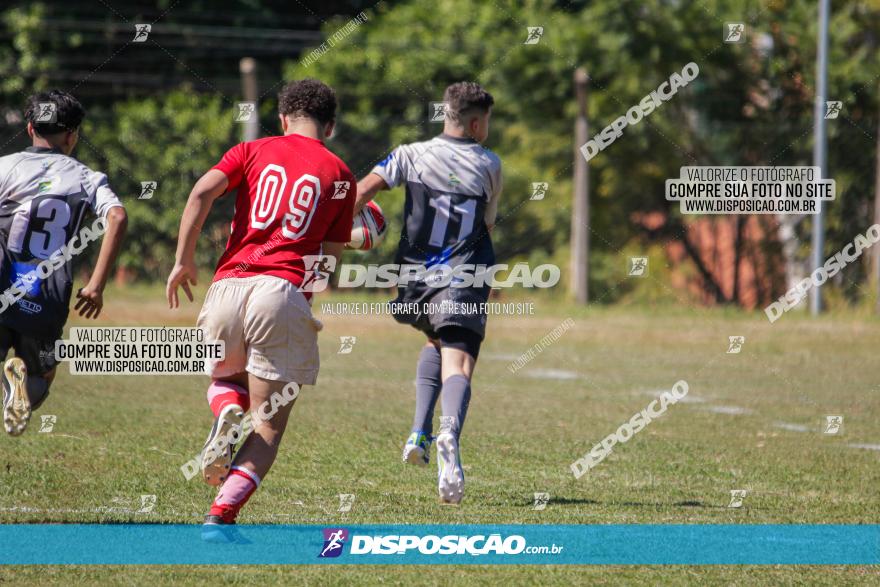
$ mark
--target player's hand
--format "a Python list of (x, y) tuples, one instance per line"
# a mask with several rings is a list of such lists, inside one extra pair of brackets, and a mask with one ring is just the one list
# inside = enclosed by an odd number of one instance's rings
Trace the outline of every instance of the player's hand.
[(186, 295), (190, 302), (195, 301), (189, 285), (197, 285), (197, 270), (194, 263), (176, 263), (167, 280), (166, 291), (166, 296), (169, 304), (169, 308), (173, 309), (179, 307), (178, 286), (182, 287)]
[(103, 306), (103, 298), (102, 291), (98, 288), (87, 285), (79, 290), (76, 295), (78, 299), (75, 308), (79, 315), (89, 319), (97, 319)]

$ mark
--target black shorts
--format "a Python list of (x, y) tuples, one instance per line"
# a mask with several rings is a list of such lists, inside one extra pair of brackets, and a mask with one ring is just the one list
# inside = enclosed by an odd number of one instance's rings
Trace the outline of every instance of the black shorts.
[(23, 334), (6, 326), (0, 326), (0, 358), (5, 359), (10, 349), (14, 349), (15, 355), (23, 360), (30, 376), (42, 376), (54, 369), (58, 363), (55, 357), (55, 338), (45, 339)]
[(489, 286), (482, 288), (457, 288), (453, 287), (439, 288), (425, 288), (418, 284), (399, 289), (397, 299), (391, 302), (391, 313), (397, 322), (410, 325), (430, 336), (446, 327), (458, 327), (473, 331), (480, 340), (484, 338), (487, 319), (486, 304), (490, 290)]
[(467, 353), (476, 360), (478, 357), (482, 341), (482, 337), (472, 330), (459, 326), (444, 326), (435, 331), (428, 331), (425, 335), (434, 340), (439, 340), (441, 348), (453, 348)]

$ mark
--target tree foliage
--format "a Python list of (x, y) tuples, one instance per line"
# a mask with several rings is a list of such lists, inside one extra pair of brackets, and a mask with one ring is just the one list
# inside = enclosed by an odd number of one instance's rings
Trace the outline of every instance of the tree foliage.
[[(489, 145), (503, 158), (505, 188), (495, 240), (501, 257), (544, 256), (565, 260), (571, 209), (574, 105), (572, 75), (576, 66), (583, 66), (590, 75), (589, 106), (590, 135), (600, 131), (690, 61), (699, 64), (700, 77), (640, 122), (590, 162), (592, 205), (591, 239), (602, 290), (611, 289), (621, 273), (604, 270), (633, 241), (684, 239), (683, 218), (674, 210), (662, 233), (648, 231), (634, 221), (637, 214), (671, 211), (664, 197), (664, 181), (685, 165), (811, 165), (816, 38), (816, 5), (808, 0), (775, 1), (768, 4), (743, 0), (708, 0), (698, 3), (650, 0), (564, 4), (546, 1), (481, 3), (456, 1), (415, 0), (389, 8), (386, 4), (371, 14), (371, 21), (308, 67), (292, 63), (288, 77), (316, 76), (336, 86), (342, 97), (343, 116), (337, 144), (345, 159), (362, 175), (398, 143), (428, 138), (441, 130), (427, 121), (428, 101), (439, 101), (446, 84), (463, 79), (478, 80), (497, 97)], [(827, 253), (832, 253), (871, 223), (877, 119), (877, 46), (878, 2), (836, 2), (832, 22), (828, 99), (842, 99), (846, 113), (829, 124), (829, 172), (838, 181), (838, 200), (828, 208)], [(739, 44), (723, 43), (726, 22), (746, 22), (746, 41)], [(542, 201), (528, 201), (531, 181), (550, 181), (549, 196)], [(543, 38), (535, 45), (523, 44), (528, 26), (544, 26)], [(849, 267), (847, 280), (862, 281), (864, 267)], [(341, 25), (334, 21), (323, 28), (328, 35)], [(809, 219), (799, 225), (800, 235), (808, 234)]]
[[(223, 152), (236, 142), (232, 106), (216, 96), (194, 94), (186, 91), (176, 91), (162, 97), (132, 100), (115, 105), (109, 113), (98, 113), (85, 124), (78, 149), (79, 159), (107, 174), (115, 191), (122, 197), (129, 215), (129, 234), (120, 259), (121, 264), (137, 275), (154, 279), (164, 279), (173, 261), (180, 218), (188, 195), (195, 181), (218, 161)], [(232, 198), (226, 197), (216, 206), (204, 229), (196, 260), (204, 267), (212, 267), (223, 250), (231, 213)], [(138, 199), (143, 181), (157, 181), (157, 190), (151, 199)]]
[[(502, 156), (506, 185), (494, 239), (500, 260), (567, 261), (572, 185), (574, 104), (572, 76), (578, 65), (589, 71), (589, 134), (594, 135), (692, 60), (700, 67), (699, 77), (590, 161), (591, 232), (594, 290), (610, 300), (621, 294), (622, 255), (686, 238), (686, 219), (663, 198), (664, 182), (685, 165), (811, 165), (816, 41), (816, 3), (810, 0), (704, 0), (696, 3), (671, 0), (542, 1), (411, 0), (395, 3), (337, 2), (320, 10), (321, 16), (341, 10), (349, 14), (325, 20), (320, 30), (329, 38), (363, 8), (369, 19), (306, 67), (291, 54), (283, 78), (317, 77), (336, 87), (341, 102), (337, 135), (327, 143), (362, 177), (397, 144), (433, 137), (442, 127), (429, 121), (429, 102), (440, 101), (446, 84), (467, 78), (481, 83), (496, 97), (489, 147)], [(132, 228), (122, 263), (143, 277), (160, 277), (171, 262), (180, 211), (192, 184), (237, 138), (230, 110), (237, 96), (212, 78), (203, 52), (196, 43), (175, 51), (176, 60), (162, 59), (180, 74), (194, 78), (191, 85), (146, 92), (140, 86), (127, 98), (91, 94), (79, 157), (107, 173), (132, 210)], [(844, 103), (840, 118), (828, 121), (830, 176), (837, 181), (838, 199), (827, 208), (826, 256), (834, 253), (871, 223), (878, 121), (878, 0), (843, 0), (833, 3), (828, 97)], [(0, 11), (5, 43), (0, 48), (0, 93), (4, 97), (7, 145), (13, 132), (21, 139), (22, 125), (12, 114), (29, 91), (50, 86), (70, 87), (64, 64), (87, 42), (75, 34), (51, 35), (46, 28), (62, 11), (60, 2), (20, 3)], [(282, 19), (284, 3), (254, 0), (230, 4), (228, 26), (268, 27), (274, 15)], [(379, 197), (392, 223), (388, 241), (365, 260), (389, 259), (400, 227), (402, 196), (399, 190)], [(222, 247), (230, 210), (213, 215), (199, 260), (206, 265), (213, 263)], [(849, 297), (859, 297), (866, 265), (854, 263), (837, 280)], [(273, 86), (263, 79), (263, 134), (275, 132)], [(746, 22), (745, 43), (723, 43), (724, 26), (729, 22)], [(136, 200), (141, 180), (160, 182), (154, 200)], [(650, 229), (639, 219), (651, 211), (668, 215), (662, 229)], [(133, 16), (159, 13), (170, 7), (168, 2), (144, 2)], [(545, 200), (529, 201), (533, 181), (551, 183)], [(526, 45), (527, 27), (544, 27), (539, 43)], [(167, 23), (185, 25), (176, 7), (168, 12)], [(800, 222), (796, 230), (806, 243), (810, 218)], [(122, 52), (117, 67), (139, 54)], [(205, 15), (205, 23), (219, 22), (217, 15)]]

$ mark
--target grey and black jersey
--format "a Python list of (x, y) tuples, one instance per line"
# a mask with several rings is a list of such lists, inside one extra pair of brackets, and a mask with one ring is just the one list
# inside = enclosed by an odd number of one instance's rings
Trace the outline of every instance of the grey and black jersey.
[(68, 315), (73, 279), (72, 263), (68, 261), (44, 278), (38, 276), (37, 265), (63, 249), (79, 232), (85, 218), (91, 215), (105, 216), (111, 208), (123, 205), (110, 188), (105, 175), (94, 171), (78, 161), (54, 149), (31, 147), (25, 151), (0, 158), (0, 252), (2, 259), (0, 270), (0, 292), (7, 292), (16, 281), (26, 294), (0, 313), (0, 324), (25, 333), (44, 333), (47, 339), (60, 335)]
[[(389, 187), (405, 185), (404, 221), (396, 259), (397, 264), (424, 265), (427, 269), (437, 265), (454, 267), (466, 264), (477, 266), (495, 264), (495, 255), (488, 229), (495, 221), (502, 184), (500, 158), (474, 140), (441, 135), (427, 141), (399, 146), (371, 171), (383, 178)], [(398, 301), (412, 303), (451, 301), (486, 302), (491, 287), (453, 288), (434, 288), (422, 282), (411, 282), (405, 287), (400, 288)], [(399, 321), (411, 324), (424, 331), (433, 331), (445, 325), (458, 325), (477, 331), (482, 337), (485, 327), (485, 315), (466, 319), (462, 316), (395, 316)]]
[(473, 140), (440, 135), (428, 141), (399, 146), (371, 171), (383, 178), (389, 188), (404, 184), (406, 192), (404, 225), (398, 251), (398, 262), (424, 264), (429, 267), (435, 264), (481, 263), (494, 264), (494, 256), (485, 226), (494, 223), (498, 200), (501, 190), (501, 162), (496, 155)]

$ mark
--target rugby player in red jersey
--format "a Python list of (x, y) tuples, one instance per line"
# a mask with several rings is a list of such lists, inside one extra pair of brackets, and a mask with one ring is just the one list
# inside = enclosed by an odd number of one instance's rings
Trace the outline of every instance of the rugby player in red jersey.
[[(240, 510), (266, 476), (274, 461), (294, 402), (278, 402), (292, 387), (315, 384), (319, 365), (317, 338), (320, 323), (312, 317), (308, 288), (303, 285), (308, 271), (303, 257), (325, 254), (337, 259), (351, 234), (357, 181), (343, 161), (327, 149), (322, 141), (331, 135), (335, 123), (336, 93), (321, 81), (307, 79), (287, 84), (279, 94), (279, 116), (284, 135), (237, 144), (194, 185), (182, 216), (175, 265), (167, 281), (166, 295), (171, 309), (179, 306), (178, 287), (182, 287), (191, 302), (193, 298), (190, 286), (196, 284), (195, 250), (197, 238), (215, 200), (231, 191), (238, 189), (231, 235), (221, 257), (198, 320), (208, 339), (225, 342), (225, 358), (206, 365), (212, 380), (207, 395), (215, 420), (203, 454), (203, 470), (206, 483), (221, 486), (206, 518), (206, 525), (233, 524)], [(232, 460), (232, 442), (219, 455), (208, 449), (237, 430), (251, 405), (254, 429)], [(270, 403), (275, 414), (265, 420), (266, 408)]]

